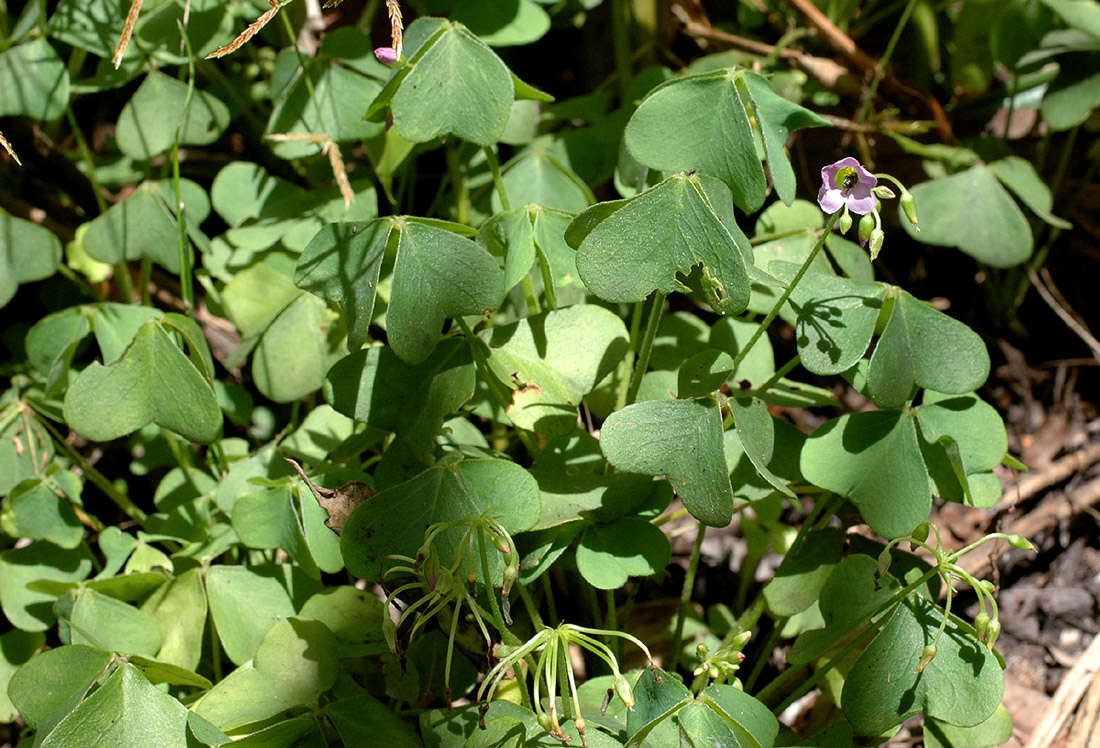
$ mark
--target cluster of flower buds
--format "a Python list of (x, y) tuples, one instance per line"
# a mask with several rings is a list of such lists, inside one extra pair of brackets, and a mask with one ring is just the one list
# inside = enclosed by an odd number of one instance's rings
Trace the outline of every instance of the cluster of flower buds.
[(879, 183), (880, 178), (895, 183), (900, 192), (900, 204), (907, 219), (915, 226), (918, 222), (915, 201), (912, 195), (899, 180), (888, 174), (871, 174), (856, 158), (848, 156), (824, 167), (821, 171), (822, 185), (818, 194), (818, 204), (829, 216), (843, 210), (836, 223), (842, 234), (849, 231), (853, 222), (851, 212), (862, 216), (858, 226), (858, 234), (861, 245), (869, 247), (872, 261), (876, 258), (882, 247), (885, 238), (879, 210), (881, 199), (891, 199), (899, 196), (889, 187)]
[(696, 652), (700, 662), (693, 670), (694, 681), (692, 687), (693, 692), (701, 691), (703, 687), (712, 683), (729, 683), (740, 690), (742, 684), (735, 676), (745, 655), (740, 651), (746, 646), (751, 637), (751, 631), (743, 631), (729, 635), (712, 654), (704, 643), (698, 644)]

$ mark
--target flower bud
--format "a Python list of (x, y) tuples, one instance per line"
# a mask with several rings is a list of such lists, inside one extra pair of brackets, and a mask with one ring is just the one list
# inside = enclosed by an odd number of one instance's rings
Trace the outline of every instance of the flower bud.
[(884, 232), (880, 229), (876, 228), (871, 232), (869, 244), (870, 254), (871, 260), (874, 261), (881, 250), (884, 240)]
[(991, 618), (988, 613), (983, 610), (976, 615), (974, 619), (974, 627), (979, 641), (985, 642), (988, 633), (988, 629), (991, 622)]
[(547, 732), (551, 732), (553, 727), (551, 719), (548, 713), (544, 712), (538, 713), (537, 719), (541, 727)]
[(379, 47), (374, 50), (374, 55), (379, 62), (385, 65), (391, 65), (397, 61), (397, 54), (393, 47)]
[(862, 217), (858, 225), (858, 232), (859, 240), (861, 245), (866, 245), (871, 233), (875, 227), (874, 215), (871, 212)]
[(1007, 542), (1014, 548), (1025, 550), (1035, 550), (1035, 546), (1027, 539), (1017, 534), (1013, 534), (1006, 537)]
[[(903, 213), (912, 225), (917, 226), (918, 221), (917, 211), (914, 196), (907, 190), (903, 190), (900, 199), (900, 203)], [(919, 225), (917, 229), (919, 232)]]
[(510, 553), (511, 549), (506, 538), (505, 537), (494, 533), (490, 533), (491, 538), (494, 545), (499, 552), (506, 555)]
[(992, 650), (1001, 631), (1001, 625), (998, 619), (993, 619), (988, 626), (986, 644), (989, 649)]
[(517, 571), (514, 565), (508, 564), (510, 565), (505, 566), (503, 574), (503, 582), (502, 591), (505, 596), (509, 595), (517, 576)]
[(851, 228), (853, 220), (846, 206), (839, 219), (837, 225), (841, 234), (846, 234)]
[(925, 668), (932, 660), (936, 655), (937, 647), (933, 644), (929, 644), (924, 649), (922, 653), (920, 662), (918, 666), (918, 672), (922, 672)]
[(744, 631), (740, 633), (729, 642), (729, 647), (733, 649), (740, 650), (748, 643), (752, 636), (751, 630), (747, 631)]
[(924, 542), (929, 537), (930, 526), (928, 522), (923, 522), (915, 528), (911, 535), (912, 539), (918, 542)]
[(991, 596), (995, 593), (996, 589), (995, 585), (991, 580), (983, 579), (978, 581), (981, 588), (984, 593)]
[(884, 184), (880, 184), (873, 188), (873, 191), (876, 196), (881, 199), (891, 199), (897, 196), (896, 195), (891, 188)]
[(614, 690), (619, 697), (628, 708), (632, 709), (635, 704), (635, 700), (633, 696), (632, 690), (628, 681), (621, 673), (614, 678)]

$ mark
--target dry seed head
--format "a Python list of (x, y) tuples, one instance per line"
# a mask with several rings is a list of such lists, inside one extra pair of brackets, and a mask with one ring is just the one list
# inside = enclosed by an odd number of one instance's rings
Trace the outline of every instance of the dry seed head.
[(403, 31), (403, 24), (400, 6), (398, 0), (386, 0), (387, 11), (391, 27), (391, 35), (392, 47), (398, 59), (402, 57)]
[(21, 162), (7, 139), (3, 135), (0, 131), (0, 144), (14, 161), (18, 165), (22, 166)]
[(354, 195), (346, 171), (338, 145), (330, 137), (323, 147), (322, 151), (327, 152), (332, 170), (344, 200), (345, 207), (349, 207), (354, 199)]
[(263, 14), (243, 31), (229, 44), (220, 48), (207, 56), (206, 59), (211, 59), (223, 57), (235, 51), (261, 31), (279, 11), (280, 7), (278, 0), (268, 0), (271, 8)]
[(128, 13), (127, 18), (112, 60), (115, 70), (119, 68), (126, 49), (131, 38), (134, 27), (142, 5), (143, 0), (132, 0)]

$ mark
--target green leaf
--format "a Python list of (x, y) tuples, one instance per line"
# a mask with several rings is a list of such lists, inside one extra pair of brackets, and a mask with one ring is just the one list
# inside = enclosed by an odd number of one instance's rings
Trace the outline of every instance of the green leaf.
[(1001, 268), (1019, 264), (1031, 255), (1033, 247), (1032, 232), (1023, 214), (1001, 185), (989, 166), (978, 164), (960, 173), (918, 184), (911, 189), (921, 219), (920, 231), (902, 216), (900, 222), (911, 237), (923, 243), (941, 246), (954, 246), (982, 263)]
[[(360, 141), (376, 136), (382, 131), (382, 124), (364, 120), (363, 115), (370, 103), (382, 88), (377, 82), (322, 55), (307, 61), (304, 75), (298, 65), (297, 58), (292, 50), (284, 50), (292, 58), (296, 76), (277, 100), (265, 130), (265, 135), (297, 133), (326, 136), (337, 142)], [(272, 149), (280, 157), (286, 159), (302, 158), (321, 152), (323, 144), (308, 138), (274, 143)]]
[(286, 552), (306, 573), (319, 579), (320, 573), (307, 545), (301, 520), (297, 512), (289, 484), (279, 486), (238, 498), (232, 509), (232, 523), (242, 543), (247, 547), (272, 550), (280, 549)]
[[(887, 288), (884, 284), (813, 273), (796, 286), (788, 303), (797, 315), (795, 325), (796, 341), (802, 365), (814, 374), (835, 375), (848, 370), (860, 360), (869, 347), (877, 319), (882, 308)], [(769, 271), (789, 284), (797, 271), (797, 266), (783, 262), (773, 262), (768, 267)]]
[(389, 347), (378, 346), (356, 352), (338, 361), (327, 374), (324, 391), (326, 398), (337, 411), (376, 428), (396, 432), (413, 450), (426, 454), (434, 450), (434, 439), (441, 429), (444, 416), (457, 411), (474, 394), (475, 374), (468, 346), (460, 340), (449, 340), (443, 342), (425, 361), (413, 366), (402, 361)]
[(57, 489), (50, 482), (37, 481), (20, 483), (4, 502), (0, 512), (0, 528), (11, 537), (20, 538), (25, 537), (35, 540), (47, 540), (61, 547), (71, 549), (77, 547), (83, 539), (84, 530), (72, 507), (70, 500), (59, 494)]
[(807, 480), (816, 485), (848, 498), (856, 505), (864, 519), (876, 533), (888, 538), (902, 537), (927, 518), (932, 505), (929, 480), (921, 454), (915, 422), (911, 414), (895, 411), (877, 411), (845, 415), (827, 422), (811, 435), (802, 450), (801, 469)]
[(274, 625), (264, 637), (251, 662), (243, 665), (217, 684), (194, 704), (194, 711), (225, 731), (234, 731), (244, 725), (262, 720), (295, 706), (315, 706), (320, 695), (334, 686), (339, 670), (336, 641), (331, 631), (321, 622), (290, 617)]
[[(513, 74), (493, 51), (461, 24), (429, 18), (420, 18), (409, 27), (406, 36), (414, 38), (428, 30), (434, 33), (428, 43), (418, 47), (409, 41), (406, 52), (411, 56), (408, 68), (402, 71), (389, 103), (393, 114), (394, 129), (404, 138), (420, 144), (448, 134), (486, 147), (498, 141), (506, 126), (514, 97)], [(448, 101), (448, 106), (439, 106), (439, 101)]]
[(192, 671), (196, 670), (201, 659), (203, 638), (207, 614), (207, 602), (202, 583), (202, 577), (199, 569), (191, 569), (171, 579), (155, 591), (140, 608), (160, 624), (163, 638), (156, 656), (159, 661)]
[(61, 260), (61, 244), (52, 232), (29, 221), (14, 217), (0, 208), (0, 307), (6, 305), (14, 296), (19, 284), (44, 279), (54, 274)]
[(567, 228), (566, 239), (578, 251), (577, 266), (584, 284), (598, 296), (610, 301), (641, 301), (655, 290), (665, 294), (684, 288), (676, 274), (689, 274), (695, 266), (701, 265), (704, 291), (708, 303), (721, 314), (736, 314), (746, 309), (749, 297), (749, 282), (745, 265), (745, 254), (751, 255), (747, 240), (736, 225), (723, 219), (729, 199), (727, 189), (715, 179), (695, 174), (679, 174), (632, 199), (596, 205), (579, 215)]
[(692, 702), (691, 692), (681, 681), (670, 674), (659, 669), (651, 670), (647, 669), (643, 671), (633, 688), (636, 705), (627, 715), (627, 733), (630, 737), (626, 745), (630, 748), (635, 748), (642, 745), (654, 730), (660, 724)]
[[(89, 222), (84, 237), (84, 246), (89, 255), (98, 260), (110, 264), (142, 258), (150, 258), (172, 273), (179, 273), (179, 234), (176, 219), (175, 200), (168, 182), (143, 182), (125, 202), (115, 204), (103, 214)], [(204, 190), (189, 180), (181, 180), (181, 195), (185, 208), (186, 223), (195, 227), (209, 211), (209, 202)]]
[(403, 720), (384, 704), (365, 692), (329, 703), (325, 708), (325, 713), (331, 720), (344, 745), (362, 745), (379, 744), (396, 748), (421, 748), (422, 744), (419, 739), (416, 732), (409, 723)]
[(410, 364), (417, 364), (428, 357), (438, 341), (443, 323), (448, 318), (463, 315), (478, 315), (497, 307), (504, 295), (502, 271), (494, 258), (477, 243), (419, 219), (397, 219), (395, 226), (399, 233), (387, 320), (389, 344), (400, 358)]
[(161, 632), (156, 620), (139, 609), (89, 588), (74, 590), (71, 614), (67, 622), (71, 630), (71, 644), (85, 644), (124, 654), (137, 654), (152, 657), (156, 655), (162, 640)]
[(277, 622), (294, 614), (294, 607), (286, 590), (274, 577), (261, 575), (251, 568), (219, 565), (211, 568), (206, 576), (206, 590), (213, 622), (218, 636), (229, 659), (238, 665), (252, 658), (267, 633)]
[[(827, 122), (815, 114), (778, 96), (763, 78), (751, 72), (731, 68), (671, 80), (653, 89), (634, 112), (625, 130), (625, 144), (630, 153), (642, 164), (664, 172), (695, 169), (723, 180), (731, 190), (734, 203), (746, 212), (753, 212), (763, 204), (766, 187), (765, 174), (755, 139), (760, 137), (777, 192), (787, 204), (794, 199), (795, 183), (793, 170), (783, 148), (790, 132), (807, 127), (824, 126)], [(754, 133), (754, 121), (759, 130)]]
[(802, 612), (821, 599), (822, 589), (841, 559), (844, 543), (844, 532), (837, 528), (827, 528), (808, 532), (801, 543), (789, 551), (776, 571), (773, 579), (766, 584), (763, 591), (764, 598), (770, 612), (777, 617), (786, 618)]
[(1095, 2), (1090, 2), (1086, 0), (1042, 0), (1043, 4), (1055, 11), (1070, 26), (1086, 32), (1100, 40), (1100, 9)]
[(93, 683), (104, 673), (112, 658), (111, 653), (81, 645), (64, 645), (41, 653), (28, 660), (11, 678), (7, 691), (15, 707), (30, 726), (39, 731), (46, 731), (76, 706)]
[(222, 415), (211, 385), (173, 341), (156, 320), (144, 324), (122, 357), (106, 366), (95, 362), (77, 376), (65, 397), (64, 414), (67, 423), (75, 430), (96, 441), (108, 441), (133, 432), (150, 423), (155, 423), (193, 441), (209, 444), (220, 434), (222, 423)]
[(123, 108), (117, 123), (116, 136), (118, 147), (126, 155), (138, 161), (147, 161), (173, 147), (179, 129), (180, 145), (207, 145), (215, 142), (228, 125), (230, 118), (229, 108), (210, 93), (195, 89), (188, 104), (188, 84), (157, 71), (148, 73), (141, 85)]
[(776, 419), (772, 417), (765, 402), (758, 398), (738, 398), (727, 401), (732, 416), (737, 436), (740, 441), (745, 454), (756, 469), (758, 475), (774, 487), (779, 492), (791, 498), (795, 497), (794, 493), (787, 485), (785, 480), (771, 471), (769, 465), (775, 456), (778, 442)]
[(927, 440), (935, 440), (947, 435), (959, 444), (961, 461), (968, 474), (990, 471), (1001, 462), (1007, 451), (1007, 438), (1003, 421), (995, 409), (975, 395), (951, 396), (926, 390), (922, 406), (916, 409), (917, 420), (922, 436)]
[[(0, 634), (0, 722), (11, 723), (20, 715), (8, 692), (8, 687), (18, 669), (45, 645), (45, 635), (40, 632), (25, 632), (17, 629)], [(23, 684), (28, 683), (24, 677)]]
[(1013, 156), (989, 164), (995, 176), (1019, 198), (1027, 207), (1044, 221), (1055, 227), (1063, 229), (1071, 229), (1073, 224), (1052, 214), (1053, 198), (1050, 190), (1040, 177), (1032, 164), (1024, 159)]
[[(444, 460), (410, 480), (379, 493), (362, 504), (349, 516), (341, 536), (341, 547), (349, 571), (359, 577), (376, 580), (381, 578), (390, 555), (397, 554), (413, 557), (423, 541), (428, 526), (435, 523), (486, 516), (494, 518), (512, 534), (532, 528), (539, 517), (539, 486), (528, 472), (511, 461), (493, 459)], [(439, 533), (434, 544), (444, 564), (449, 564), (457, 552), (463, 528), (458, 527)], [(498, 584), (504, 569), (498, 555), (490, 549), (489, 558), (493, 584)], [(475, 546), (468, 568), (480, 577), (482, 573)]]
[(326, 588), (309, 598), (299, 612), (299, 618), (319, 620), (341, 641), (351, 643), (373, 642), (388, 650), (384, 643), (381, 628), (382, 617), (387, 614), (381, 601), (370, 593), (347, 585)]
[(353, 351), (361, 348), (368, 338), (368, 329), (373, 317), (379, 277), (392, 226), (391, 222), (383, 219), (371, 221), (364, 225), (357, 223), (338, 223), (325, 226), (313, 238), (298, 259), (293, 281), (301, 288), (317, 295), (339, 308), (344, 317), (348, 330), (348, 348)]
[(869, 627), (881, 621), (881, 613), (872, 620), (872, 616), (901, 586), (891, 574), (878, 578), (876, 559), (864, 554), (853, 554), (840, 561), (821, 588), (818, 597), (826, 627), (803, 632), (795, 642), (787, 659), (794, 666), (814, 661), (842, 642), (846, 644)]
[(926, 718), (924, 722), (923, 736), (926, 748), (991, 748), (1005, 744), (1011, 739), (1013, 731), (1013, 720), (1005, 706), (1001, 703), (991, 716), (977, 725), (966, 727), (959, 727), (931, 718)]
[(325, 308), (321, 299), (297, 289), (289, 278), (265, 263), (261, 262), (237, 274), (224, 290), (222, 299), (228, 314), (240, 331), (243, 339), (241, 348), (234, 354), (234, 361), (240, 360), (252, 346), (252, 369), (257, 387), (264, 395), (278, 402), (290, 402), (317, 390), (321, 387), (336, 346), (323, 335)]
[(550, 28), (550, 17), (540, 5), (530, 0), (505, 0), (489, 6), (477, 0), (459, 0), (452, 12), (452, 17), (467, 26), (470, 31), (490, 46), (509, 46), (530, 44), (541, 38)]
[(75, 745), (86, 744), (91, 740), (103, 744), (128, 745), (155, 745), (167, 748), (186, 748), (187, 708), (177, 700), (153, 686), (137, 668), (124, 662), (103, 684), (51, 730), (41, 744), (44, 748), (58, 748)]
[(568, 433), (576, 428), (578, 407), (582, 398), (619, 364), (627, 349), (628, 334), (621, 318), (601, 307), (581, 305), (552, 311), (511, 324), (497, 327), (481, 335), (489, 349), (487, 363), (494, 376), (511, 389), (512, 397), (506, 413), (517, 427), (549, 436)]
[(51, 606), (58, 595), (41, 592), (29, 588), (27, 584), (42, 580), (61, 582), (76, 582), (88, 577), (92, 569), (92, 558), (87, 546), (83, 545), (71, 550), (64, 549), (45, 541), (35, 541), (28, 545), (10, 549), (0, 554), (0, 605), (10, 625), (25, 631), (45, 631), (53, 626), (56, 617)]
[[(1004, 677), (996, 656), (977, 639), (973, 629), (953, 616), (949, 617), (943, 636), (936, 636), (945, 612), (923, 596), (911, 596), (898, 606), (888, 622), (855, 663), (846, 677), (841, 698), (842, 709), (856, 733), (879, 735), (917, 713), (951, 724), (966, 727), (977, 725), (993, 715), (1001, 701), (1004, 687)], [(937, 648), (936, 655), (922, 671), (918, 670), (924, 648), (934, 642)]]
[[(552, 153), (541, 147), (532, 146), (519, 154), (503, 167), (502, 180), (511, 206), (539, 205), (549, 209), (576, 213), (584, 210), (597, 201), (590, 189), (578, 175)], [(492, 195), (493, 211), (498, 212), (504, 208), (497, 192)]]
[(722, 445), (722, 415), (715, 405), (703, 402), (679, 401), (651, 401), (634, 404), (614, 413), (606, 419), (601, 430), (600, 445), (609, 462), (620, 470), (649, 475), (666, 475), (690, 513), (705, 524), (722, 527), (729, 523), (733, 510), (733, 497)]
[(645, 520), (633, 517), (624, 517), (608, 524), (595, 524), (589, 527), (581, 537), (576, 554), (577, 569), (586, 581), (598, 589), (616, 589), (623, 586), (630, 577), (647, 577), (662, 573), (669, 560), (671, 551), (668, 539), (660, 529)]
[(964, 324), (919, 301), (906, 292), (899, 290), (895, 298), (893, 311), (871, 358), (868, 373), (868, 386), (872, 400), (881, 408), (900, 407), (910, 399), (914, 385), (948, 394), (965, 394), (973, 391), (984, 383), (989, 374), (990, 364), (988, 353), (980, 336)]
[(43, 37), (9, 48), (0, 55), (0, 116), (26, 116), (36, 121), (50, 121), (59, 118), (68, 106), (70, 95), (70, 83), (68, 70), (51, 45)]
[[(739, 688), (724, 684), (713, 684), (701, 694), (701, 703), (714, 712), (719, 719), (710, 721), (717, 729), (718, 734), (727, 733), (729, 741), (722, 744), (747, 748), (774, 745), (779, 729), (779, 722), (765, 705)], [(687, 710), (677, 715), (689, 737), (695, 732), (688, 725)], [(714, 738), (706, 732), (696, 733), (694, 743), (710, 743)]]

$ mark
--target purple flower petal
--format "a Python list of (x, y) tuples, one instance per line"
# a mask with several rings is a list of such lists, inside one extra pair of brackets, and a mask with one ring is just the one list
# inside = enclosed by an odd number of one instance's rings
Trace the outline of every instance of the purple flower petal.
[(374, 50), (374, 55), (379, 62), (386, 65), (392, 65), (397, 59), (396, 51), (391, 47), (379, 47)]
[(845, 203), (845, 199), (840, 189), (827, 189), (824, 184), (820, 190), (817, 198), (819, 205), (824, 212), (828, 214), (833, 214), (842, 208)]
[(873, 194), (869, 194), (865, 197), (857, 197), (853, 194), (845, 200), (851, 212), (861, 215), (864, 215), (873, 212), (877, 203), (877, 199)]

